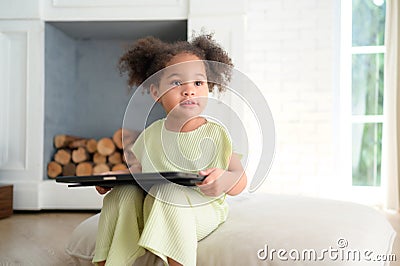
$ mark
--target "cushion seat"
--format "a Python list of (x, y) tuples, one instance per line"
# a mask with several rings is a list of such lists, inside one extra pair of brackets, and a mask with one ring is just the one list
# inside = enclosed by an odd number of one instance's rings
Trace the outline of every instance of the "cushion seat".
[[(379, 255), (386, 255), (390, 254), (395, 236), (395, 231), (382, 214), (372, 208), (354, 203), (298, 196), (280, 195), (257, 193), (252, 194), (244, 193), (238, 196), (228, 198), (230, 209), (229, 219), (214, 232), (200, 242), (198, 246), (197, 266), (216, 265), (310, 265), (389, 265), (388, 262), (374, 261)], [(74, 231), (66, 247), (66, 252), (73, 257), (77, 265), (89, 265), (93, 256), (99, 213), (82, 222)], [(138, 259), (134, 265), (163, 265), (161, 260), (148, 251), (144, 256)]]

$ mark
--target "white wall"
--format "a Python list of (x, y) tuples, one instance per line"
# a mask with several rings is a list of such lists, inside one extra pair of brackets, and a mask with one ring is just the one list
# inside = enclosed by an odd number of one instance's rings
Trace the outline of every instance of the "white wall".
[(270, 174), (260, 190), (279, 193), (285, 193), (304, 194), (314, 196), (324, 196), (321, 188), (326, 187), (333, 180), (334, 150), (334, 116), (333, 109), (335, 54), (335, 20), (340, 21), (335, 16), (335, 0), (248, 0), (247, 13), (247, 28), (245, 44), (245, 71), (248, 75), (258, 86), (268, 101), (275, 121), (277, 141), (275, 159)]

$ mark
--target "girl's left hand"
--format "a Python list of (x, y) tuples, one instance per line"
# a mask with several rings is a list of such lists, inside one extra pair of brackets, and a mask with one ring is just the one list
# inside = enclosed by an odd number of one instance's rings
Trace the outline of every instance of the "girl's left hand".
[(200, 188), (200, 189), (205, 195), (214, 197), (219, 196), (224, 193), (226, 189), (226, 185), (222, 178), (220, 178), (226, 171), (222, 169), (218, 168), (208, 168), (210, 169), (203, 170), (199, 172), (200, 175), (207, 176), (204, 180), (204, 181), (196, 185)]

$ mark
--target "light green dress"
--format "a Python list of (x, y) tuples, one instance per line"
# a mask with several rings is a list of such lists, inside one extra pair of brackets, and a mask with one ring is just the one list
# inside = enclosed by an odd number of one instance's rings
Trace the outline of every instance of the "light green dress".
[[(170, 183), (154, 185), (147, 194), (137, 186), (117, 186), (105, 196), (101, 213), (93, 263), (106, 260), (107, 265), (132, 265), (135, 260), (144, 254), (146, 249), (159, 256), (167, 266), (167, 256), (184, 265), (192, 266), (196, 265), (197, 242), (207, 236), (226, 220), (228, 213), (228, 206), (225, 201), (225, 194), (218, 198), (213, 198), (206, 196), (196, 187), (185, 187)], [(136, 157), (141, 163), (143, 172), (179, 171), (196, 173), (200, 170), (215, 167), (227, 170), (232, 152), (232, 144), (229, 136), (224, 127), (214, 122), (209, 121), (195, 130), (188, 132), (174, 132), (166, 130), (163, 119), (155, 122), (143, 131), (134, 144), (133, 151)]]

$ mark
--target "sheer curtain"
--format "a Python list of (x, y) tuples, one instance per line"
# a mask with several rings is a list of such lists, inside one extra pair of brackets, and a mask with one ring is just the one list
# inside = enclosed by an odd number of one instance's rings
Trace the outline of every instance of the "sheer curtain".
[(386, 24), (385, 43), (386, 47), (385, 68), (385, 85), (384, 106), (385, 120), (383, 134), (382, 184), (385, 191), (385, 197), (384, 202), (386, 208), (398, 211), (400, 210), (400, 123), (400, 69), (399, 65), (400, 61), (400, 19), (400, 6), (398, 0), (386, 0)]

